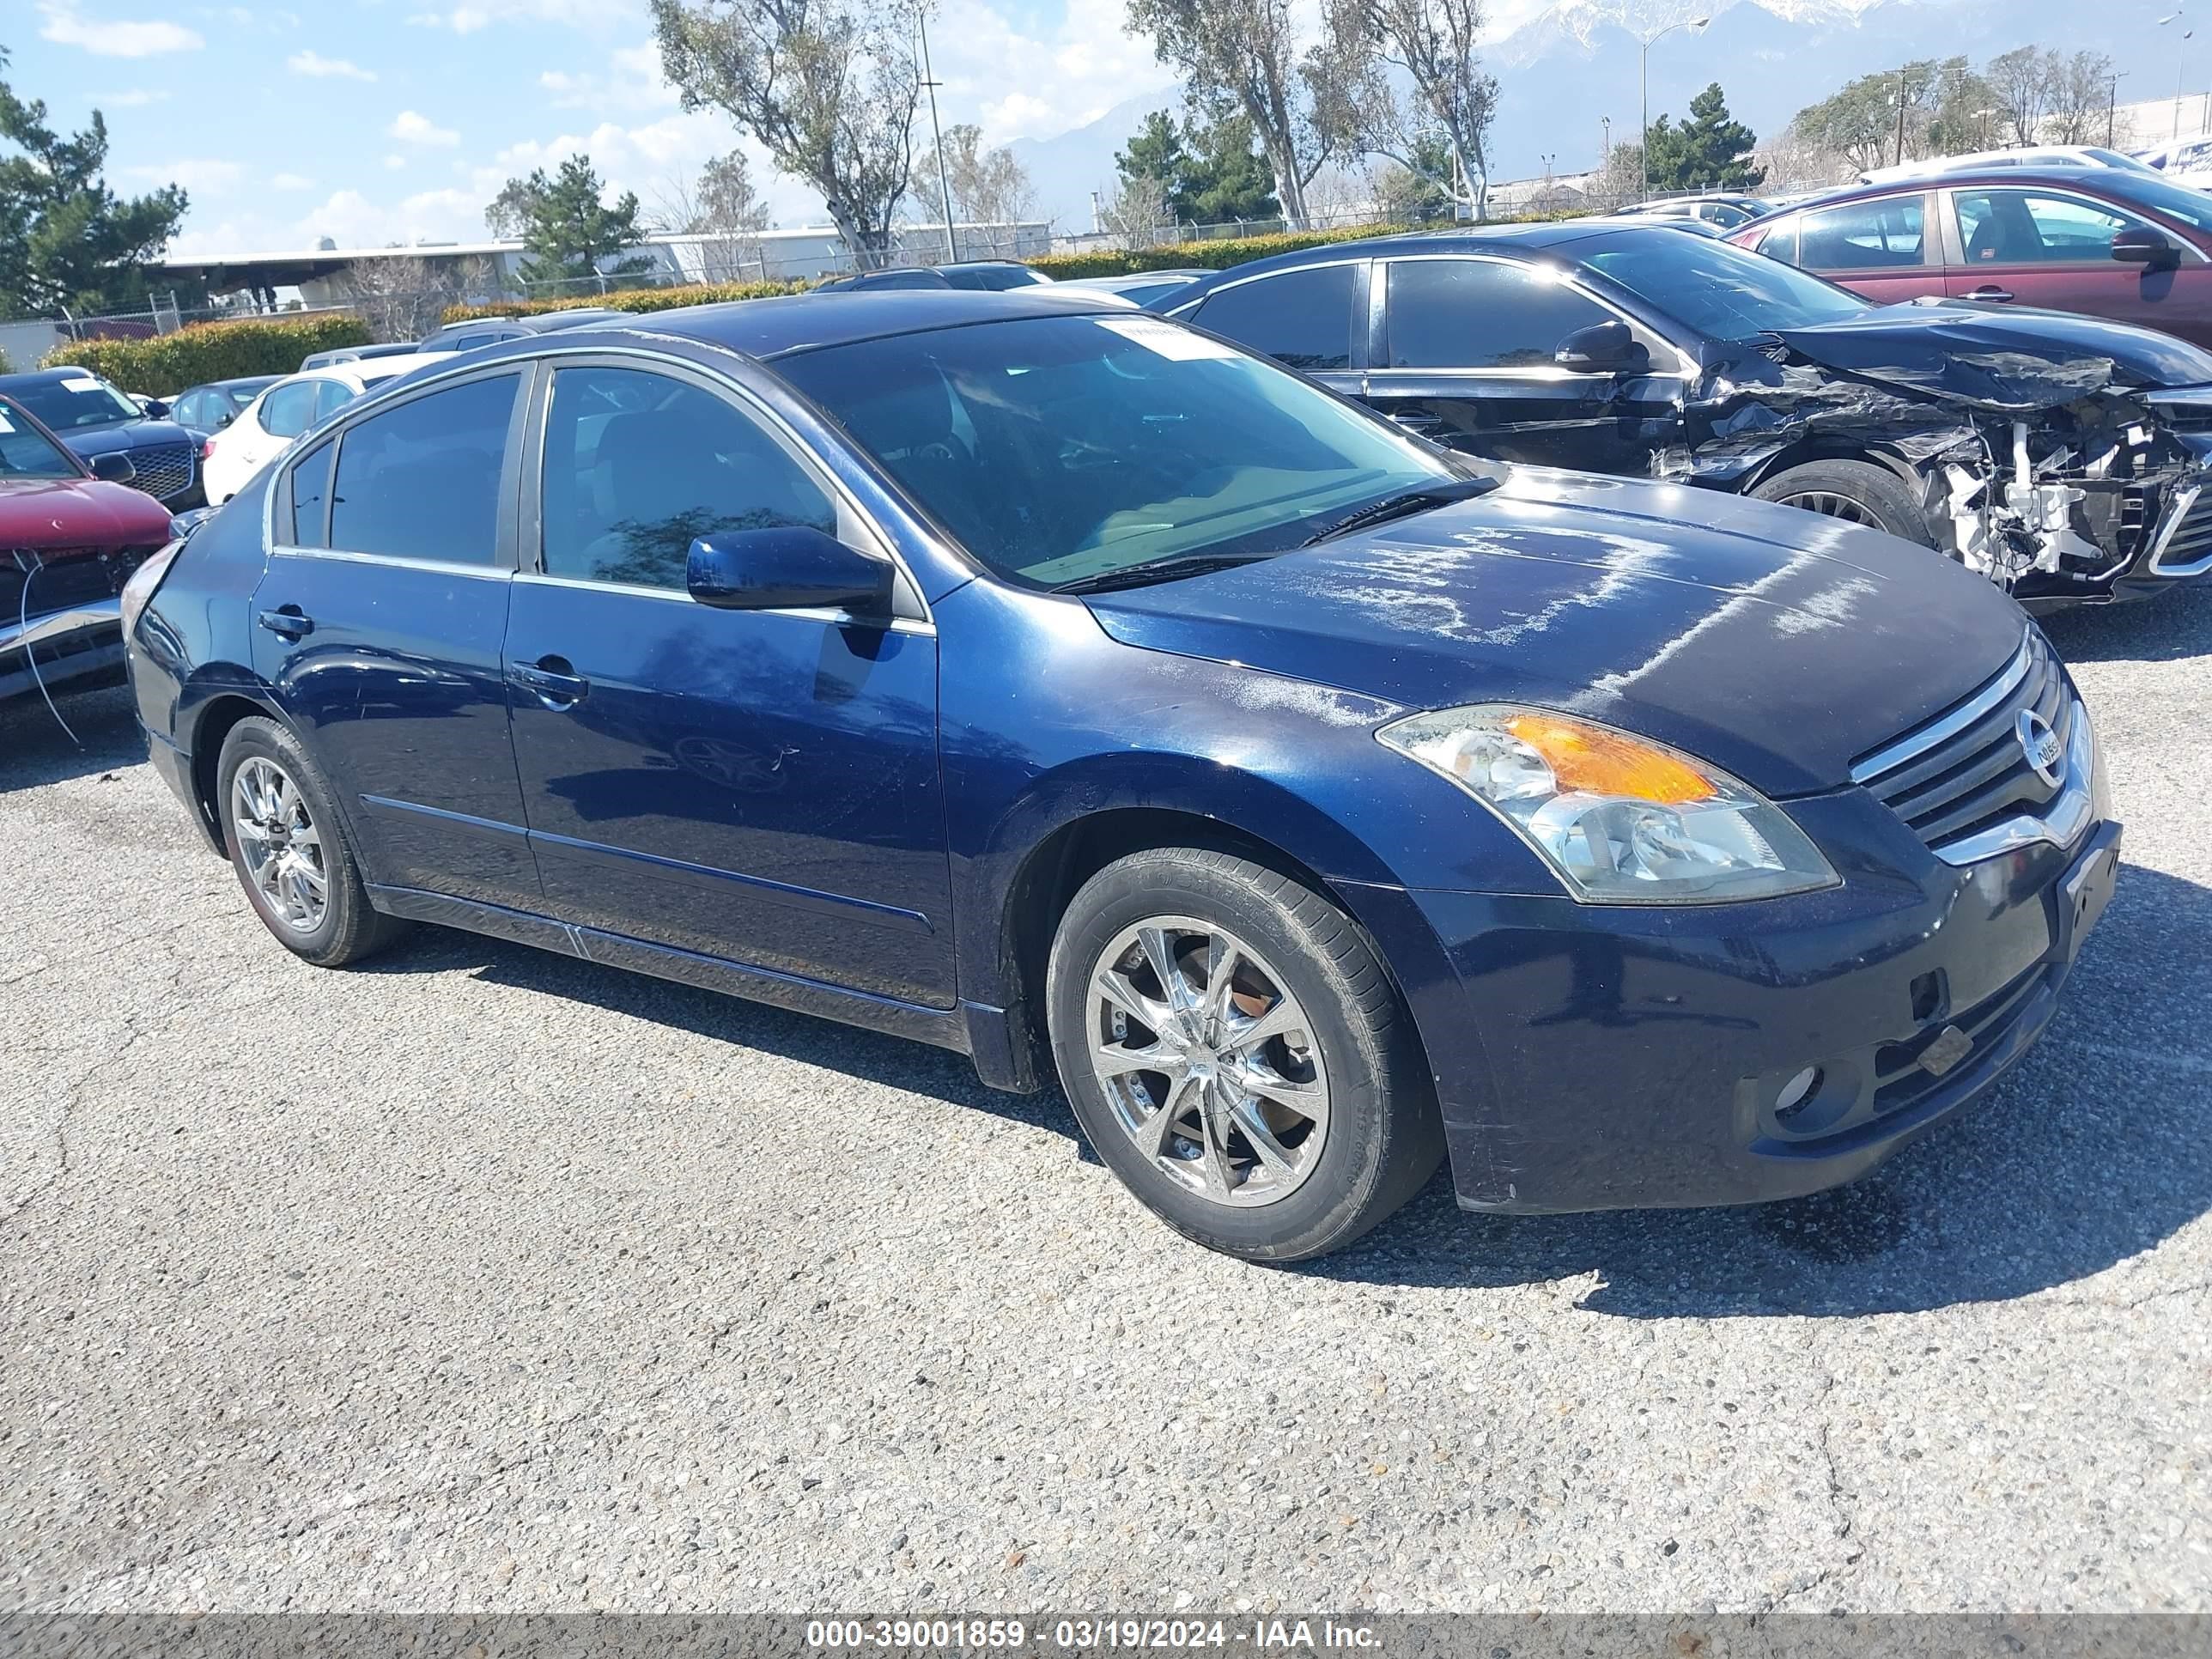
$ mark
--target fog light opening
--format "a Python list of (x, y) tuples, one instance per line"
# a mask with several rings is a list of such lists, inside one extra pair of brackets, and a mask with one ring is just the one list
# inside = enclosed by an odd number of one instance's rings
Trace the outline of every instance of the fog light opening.
[(1778, 1123), (1787, 1125), (1800, 1114), (1816, 1091), (1823, 1078), (1820, 1066), (1808, 1066), (1790, 1079), (1778, 1092), (1774, 1103), (1773, 1116)]

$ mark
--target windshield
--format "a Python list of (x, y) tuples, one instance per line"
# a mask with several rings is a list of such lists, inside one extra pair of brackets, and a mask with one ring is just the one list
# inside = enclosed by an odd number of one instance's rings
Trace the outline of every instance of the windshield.
[(1575, 242), (1565, 250), (1664, 314), (1711, 338), (1726, 341), (1838, 320), (1870, 308), (1869, 301), (1792, 266), (1722, 241), (1664, 232), (1625, 229)]
[(75, 478), (81, 476), (80, 469), (70, 455), (23, 417), (8, 398), (0, 398), (0, 477)]
[(2092, 147), (2085, 150), (2085, 155), (2096, 160), (2099, 164), (2113, 169), (2155, 176), (2157, 170), (2139, 159), (2103, 147)]
[(142, 418), (143, 412), (136, 403), (88, 373), (72, 371), (56, 381), (18, 385), (9, 388), (8, 395), (56, 432), (100, 426)]
[(1439, 455), (1273, 365), (1157, 318), (1120, 315), (1033, 318), (906, 335), (803, 353), (777, 361), (778, 373), (818, 404), (975, 556), (1001, 574), (1048, 587), (1166, 559), (1264, 555), (1289, 550), (1349, 507), (1463, 477)]
[(2098, 181), (2114, 200), (2140, 206), (2199, 231), (2212, 231), (2212, 196), (2175, 183), (2159, 173), (2149, 172), (2140, 173), (2115, 170)]

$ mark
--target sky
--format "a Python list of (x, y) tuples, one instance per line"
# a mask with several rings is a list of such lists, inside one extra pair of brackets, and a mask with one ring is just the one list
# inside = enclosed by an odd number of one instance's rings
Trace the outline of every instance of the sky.
[[(291, 0), (291, 4), (218, 6), (150, 0), (8, 0), (0, 39), (13, 59), (4, 75), (19, 95), (45, 100), (55, 126), (75, 131), (98, 107), (111, 128), (110, 185), (125, 194), (176, 181), (190, 192), (191, 209), (172, 252), (181, 255), (303, 248), (328, 235), (342, 246), (483, 237), (482, 210), (507, 178), (586, 152), (612, 186), (636, 191), (648, 214), (708, 158), (738, 143), (727, 118), (713, 111), (686, 114), (661, 75), (642, 0)], [(976, 122), (990, 143), (1051, 136), (1087, 124), (1120, 102), (1173, 84), (1146, 43), (1124, 34), (1121, 0), (939, 0), (929, 36), (944, 123)], [(763, 154), (746, 142), (757, 185), (783, 226), (823, 223), (819, 198), (797, 181), (776, 176)]]

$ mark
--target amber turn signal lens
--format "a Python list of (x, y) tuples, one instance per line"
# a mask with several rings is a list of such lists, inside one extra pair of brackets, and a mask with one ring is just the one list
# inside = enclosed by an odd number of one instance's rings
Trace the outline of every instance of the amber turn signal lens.
[(1556, 716), (1523, 713), (1506, 721), (1506, 731), (1543, 757), (1564, 791), (1639, 799), (1666, 805), (1686, 805), (1710, 799), (1718, 792), (1711, 780), (1680, 759), (1607, 730)]

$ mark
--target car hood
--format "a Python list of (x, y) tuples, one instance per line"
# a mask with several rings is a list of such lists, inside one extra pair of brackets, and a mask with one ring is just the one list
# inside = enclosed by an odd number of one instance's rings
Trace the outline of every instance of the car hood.
[(1513, 701), (1578, 713), (1676, 745), (1778, 797), (1843, 786), (1851, 762), (1967, 696), (2017, 651), (2026, 623), (2021, 610), (1990, 584), (1933, 551), (1812, 514), (1690, 488), (1522, 467), (1497, 492), (1360, 534), (1214, 574), (1097, 596), (1087, 602), (1107, 633), (1125, 644), (1231, 663), (1419, 708)]
[(158, 545), (169, 538), (170, 514), (149, 495), (127, 486), (87, 479), (12, 479), (0, 480), (0, 547), (30, 549), (42, 552), (62, 550), (89, 551), (110, 548)]
[(1776, 337), (1794, 354), (1813, 364), (1930, 395), (1991, 408), (2020, 410), (2054, 407), (2095, 392), (2212, 384), (2212, 353), (2157, 331), (2062, 312), (2008, 307), (1906, 303), (1879, 307), (1832, 323), (1777, 332)]
[(80, 428), (55, 434), (74, 453), (87, 459), (98, 454), (173, 445), (198, 445), (199, 441), (192, 432), (172, 421), (165, 420), (125, 421), (115, 425)]

